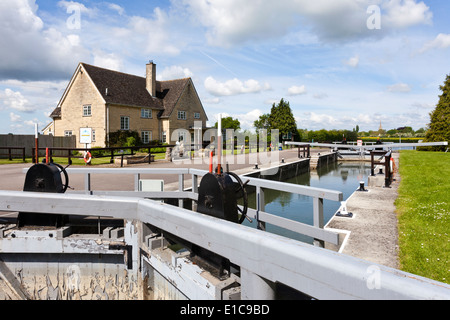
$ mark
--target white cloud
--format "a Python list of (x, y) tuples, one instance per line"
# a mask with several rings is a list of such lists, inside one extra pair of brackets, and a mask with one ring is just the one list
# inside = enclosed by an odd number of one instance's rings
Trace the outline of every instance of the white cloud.
[[(192, 19), (207, 28), (207, 38), (210, 44), (223, 47), (233, 46), (249, 42), (278, 39), (300, 29), (309, 29), (322, 40), (335, 42), (341, 40), (355, 39), (380, 35), (380, 32), (373, 32), (367, 28), (367, 8), (375, 3), (370, 0), (343, 0), (339, 1), (319, 0), (314, 1), (306, 0), (251, 1), (229, 0), (178, 0), (185, 5), (192, 16)], [(378, 5), (382, 8), (382, 33), (385, 34), (393, 29), (404, 28), (419, 24), (430, 24), (432, 20), (432, 14), (429, 9), (424, 3), (417, 0), (377, 0)]]
[(306, 94), (306, 90), (305, 85), (301, 85), (303, 86), (292, 86), (288, 89), (288, 93), (290, 96), (301, 95)]
[(314, 94), (313, 97), (316, 99), (324, 99), (328, 97), (329, 96), (325, 93), (316, 93), (318, 94)]
[(219, 104), (220, 102), (220, 98), (216, 97), (217, 98), (205, 99), (203, 101), (204, 103), (211, 104)]
[(21, 92), (16, 92), (8, 88), (1, 92), (0, 93), (0, 98), (4, 107), (5, 108), (9, 110), (13, 109), (14, 110), (25, 112), (32, 112), (36, 110), (22, 94)]
[(257, 93), (263, 90), (270, 90), (270, 85), (266, 83), (262, 85), (257, 81), (253, 79), (250, 79), (244, 82), (236, 78), (229, 80), (225, 82), (220, 82), (216, 80), (211, 76), (205, 79), (204, 85), (206, 90), (211, 94), (217, 96), (229, 96), (250, 93)]
[(37, 6), (34, 0), (2, 0), (0, 3), (0, 47), (8, 50), (0, 50), (0, 79), (40, 80), (47, 79), (56, 79), (67, 78), (73, 71), (74, 65), (81, 60), (87, 53), (80, 44), (79, 38), (73, 35), (65, 36), (61, 31), (54, 28), (46, 28), (41, 18), (37, 16)]
[(110, 9), (117, 12), (121, 16), (125, 14), (125, 9), (122, 7), (116, 4), (112, 3), (108, 3), (107, 5), (109, 9)]
[(184, 39), (177, 37), (179, 33), (171, 32), (173, 23), (171, 17), (165, 12), (158, 7), (153, 10), (152, 18), (146, 18), (139, 16), (134, 16), (130, 18), (126, 27), (113, 28), (112, 31), (116, 45), (118, 41), (122, 48), (129, 47), (134, 49), (132, 50), (142, 50), (142, 53), (150, 55), (151, 54), (165, 54), (173, 56), (178, 55), (184, 45)]
[(418, 53), (423, 53), (429, 50), (437, 48), (440, 49), (450, 48), (450, 34), (446, 34), (440, 33), (436, 38), (431, 41), (427, 42), (421, 49)]
[(254, 129), (253, 125), (254, 121), (259, 119), (259, 117), (263, 114), (261, 110), (257, 109), (255, 109), (243, 114), (238, 114), (232, 117), (237, 119), (240, 121), (241, 129), (244, 130), (249, 130)]
[(393, 84), (395, 85), (388, 86), (388, 91), (391, 92), (402, 92), (404, 93), (409, 92), (411, 91), (411, 87), (407, 84), (401, 83), (397, 83), (399, 84)]
[(180, 66), (169, 66), (171, 67), (166, 67), (162, 72), (158, 74), (157, 78), (161, 80), (170, 80), (182, 78), (190, 78), (194, 75), (193, 74), (188, 68), (184, 68)]
[(9, 113), (11, 122), (20, 122), (21, 120), (21, 116), (19, 115), (17, 115), (12, 112)]
[(418, 3), (414, 0), (392, 0), (390, 1), (383, 1), (382, 6), (385, 12), (382, 17), (383, 23), (390, 27), (395, 28), (403, 28), (408, 27), (419, 24), (431, 24), (433, 16), (432, 12), (428, 9), (431, 9), (422, 1)]
[(111, 53), (106, 53), (100, 50), (94, 50), (94, 65), (100, 67), (108, 69), (117, 71), (121, 71), (123, 66), (123, 64), (121, 58), (116, 55), (117, 54)]
[(344, 64), (349, 66), (355, 68), (359, 65), (359, 56), (357, 55), (353, 57), (348, 60), (344, 61)]

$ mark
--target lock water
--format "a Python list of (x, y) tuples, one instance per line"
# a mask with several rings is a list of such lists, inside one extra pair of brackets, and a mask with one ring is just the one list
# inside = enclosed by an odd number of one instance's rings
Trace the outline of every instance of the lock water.
[[(314, 187), (340, 191), (343, 193), (344, 202), (360, 187), (360, 181), (367, 185), (370, 172), (370, 163), (364, 162), (336, 162), (316, 169), (290, 179), (284, 180), (282, 182)], [(278, 216), (311, 225), (313, 224), (313, 198), (269, 189), (265, 191), (265, 211)], [(293, 232), (273, 225), (267, 224), (266, 231), (304, 242), (313, 243), (313, 238)], [(340, 203), (328, 200), (324, 200), (324, 225), (330, 220), (339, 209)], [(256, 197), (249, 195), (249, 208), (256, 208)], [(246, 220), (244, 224), (248, 226), (256, 227), (256, 222), (251, 223)]]

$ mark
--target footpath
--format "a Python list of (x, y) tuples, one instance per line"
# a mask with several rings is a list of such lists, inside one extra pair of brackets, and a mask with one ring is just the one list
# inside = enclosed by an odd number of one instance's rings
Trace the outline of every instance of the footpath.
[(396, 165), (396, 169), (393, 182), (389, 188), (380, 186), (372, 187), (365, 186), (366, 191), (356, 191), (347, 200), (347, 211), (353, 214), (352, 218), (344, 217), (334, 216), (324, 228), (333, 229), (341, 234), (343, 241), (339, 249), (341, 253), (386, 266), (394, 268), (398, 268), (398, 234), (396, 209), (394, 203), (398, 195), (398, 190), (400, 179), (398, 174), (399, 154), (393, 152), (393, 158)]

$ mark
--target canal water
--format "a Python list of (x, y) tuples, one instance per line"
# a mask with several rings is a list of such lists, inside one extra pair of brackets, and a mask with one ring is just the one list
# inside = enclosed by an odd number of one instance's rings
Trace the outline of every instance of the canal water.
[[(343, 199), (346, 200), (358, 189), (361, 181), (363, 181), (367, 187), (368, 179), (370, 172), (370, 163), (360, 162), (338, 162), (300, 175), (282, 182), (339, 191), (343, 193)], [(272, 190), (266, 190), (264, 194), (265, 196), (265, 211), (278, 216), (311, 225), (313, 225), (313, 198), (305, 196)], [(313, 242), (312, 238), (281, 228), (267, 224), (266, 231), (309, 243)], [(340, 202), (324, 200), (324, 223), (326, 224), (334, 215), (338, 210), (340, 206)], [(249, 208), (256, 208), (256, 197), (249, 195)], [(256, 227), (256, 222), (251, 223), (244, 221), (245, 225)]]

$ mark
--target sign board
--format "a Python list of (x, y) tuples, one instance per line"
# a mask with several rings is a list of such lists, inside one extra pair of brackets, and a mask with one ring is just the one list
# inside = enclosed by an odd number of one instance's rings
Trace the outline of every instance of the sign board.
[(363, 145), (363, 141), (361, 140), (357, 140), (357, 146), (362, 146)]
[(92, 128), (80, 128), (80, 144), (91, 144), (92, 142)]

